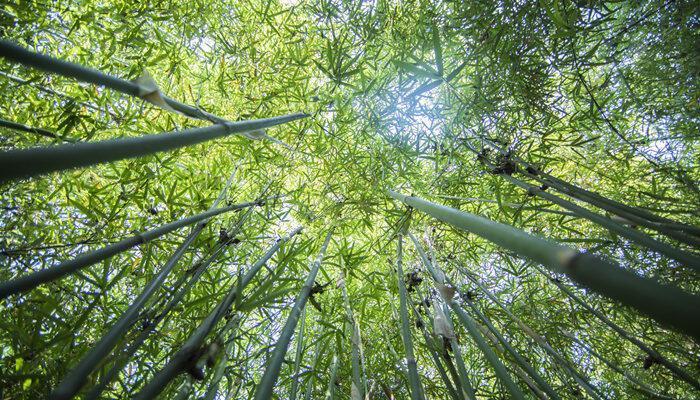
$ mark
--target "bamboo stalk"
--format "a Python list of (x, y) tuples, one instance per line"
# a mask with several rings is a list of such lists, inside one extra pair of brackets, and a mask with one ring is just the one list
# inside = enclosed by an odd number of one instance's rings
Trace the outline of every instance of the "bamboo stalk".
[[(451, 362), (448, 359), (448, 355), (445, 351), (446, 363), (448, 368), (455, 378), (455, 383), (460, 390), (460, 394), (467, 400), (475, 400), (476, 398), (474, 387), (469, 378), (463, 356), (462, 355), (461, 348), (456, 337), (449, 338), (450, 344), (456, 364), (456, 369), (453, 371), (454, 366), (450, 366)], [(442, 304), (442, 311), (446, 317), (446, 321), (450, 329), (454, 332), (454, 325), (452, 321), (451, 312), (449, 308), (446, 304)], [(433, 324), (432, 319), (428, 306), (423, 303), (423, 308)], [(422, 293), (419, 288), (416, 288), (421, 298), (426, 298)], [(409, 231), (409, 235), (412, 236), (412, 235)]]
[(56, 280), (106, 259), (134, 247), (151, 241), (180, 228), (199, 222), (203, 227), (207, 219), (220, 214), (261, 204), (259, 200), (225, 207), (208, 211), (165, 224), (161, 226), (135, 235), (99, 249), (83, 253), (71, 260), (63, 262), (53, 267), (46, 268), (11, 280), (0, 283), (0, 300), (14, 294), (30, 290), (42, 284)]
[(0, 127), (2, 127), (18, 131), (35, 134), (41, 136), (53, 139), (61, 140), (69, 142), (73, 142), (74, 140), (67, 139), (62, 137), (51, 131), (45, 129), (39, 128), (34, 128), (26, 125), (11, 121), (5, 120), (0, 118)]
[(503, 347), (515, 360), (518, 365), (531, 376), (538, 385), (553, 399), (560, 400), (560, 398), (550, 385), (544, 380), (528, 361), (523, 358), (510, 344), (493, 325), (489, 319), (471, 302), (467, 296), (464, 296), (460, 289), (451, 281), (449, 277), (442, 272), (434, 260), (428, 258), (423, 247), (414, 235), (410, 233), (409, 234), (421, 258), (423, 263), (435, 278), (444, 276), (444, 282), (437, 282), (443, 284), (448, 284), (455, 289), (455, 290), (477, 316), (485, 325)]
[(402, 248), (403, 235), (399, 232), (398, 236), (397, 259), (397, 276), (400, 305), (399, 310), (401, 325), (400, 327), (405, 350), (408, 370), (408, 376), (410, 387), (411, 400), (424, 400), (423, 392), (420, 384), (416, 360), (414, 355), (413, 346), (410, 330), (410, 324), (408, 319), (407, 306), (407, 299), (406, 288), (403, 280), (404, 276), (402, 266), (402, 259), (403, 255)]
[[(472, 273), (458, 266), (458, 269), (474, 283), (487, 297), (501, 308), (511, 320), (513, 320), (522, 330), (526, 334), (530, 337), (552, 357), (561, 368), (577, 381), (589, 386), (593, 387), (588, 378), (574, 368), (565, 357), (561, 355), (549, 345), (547, 341), (519, 318), (510, 312), (510, 310), (496, 297), (481, 284)], [(592, 390), (584, 387), (585, 390)]]
[[(216, 246), (212, 252), (199, 266), (188, 280), (183, 287), (180, 288), (165, 305), (163, 309), (150, 321), (148, 329), (142, 330), (139, 334), (123, 352), (117, 355), (115, 363), (110, 369), (102, 378), (100, 382), (87, 393), (84, 400), (94, 400), (98, 398), (102, 392), (112, 380), (124, 367), (129, 360), (146, 340), (155, 330), (158, 325), (168, 316), (170, 311), (174, 308), (198, 281), (209, 266), (218, 256), (221, 252), (226, 247), (226, 243), (221, 243)], [(237, 224), (232, 231), (237, 232), (240, 230), (244, 222), (254, 209), (250, 208)]]
[(226, 295), (201, 323), (177, 352), (171, 358), (163, 368), (158, 371), (153, 379), (146, 384), (133, 398), (144, 400), (155, 398), (174, 378), (198, 361), (196, 356), (202, 349), (205, 339), (220, 320), (224, 317), (235, 301), (259, 271), (276, 252), (284, 244), (301, 231), (302, 227), (298, 227), (272, 245), (267, 251), (246, 273), (236, 285), (232, 285)]
[[(75, 79), (84, 82), (103, 86), (130, 96), (145, 99), (153, 88), (145, 88), (137, 82), (124, 80), (104, 73), (100, 71), (31, 51), (5, 40), (0, 40), (0, 55), (13, 62), (29, 67)], [(169, 107), (189, 117), (198, 119), (207, 120), (217, 124), (225, 123), (229, 121), (195, 107), (182, 103), (164, 95), (160, 95), (165, 104)]]
[(305, 306), (313, 286), (332, 235), (333, 228), (327, 234), (318, 256), (311, 266), (309, 274), (301, 291), (297, 298), (275, 347), (273, 354), (257, 387), (255, 395), (255, 400), (266, 400), (272, 398), (274, 388), (290, 341), (302, 310)]
[[(513, 381), (510, 375), (493, 350), (488, 345), (480, 332), (476, 323), (461, 307), (453, 298), (449, 298), (441, 293), (443, 300), (448, 304), (477, 345), (486, 359), (492, 367), (496, 375), (500, 380), (513, 398), (525, 400), (525, 396), (517, 385)], [(446, 280), (446, 276), (434, 265), (429, 263), (422, 247), (413, 235), (408, 233), (422, 258), (424, 258), (424, 265), (429, 272), (438, 289), (442, 286), (450, 283)]]
[(524, 232), (511, 226), (495, 222), (473, 214), (440, 205), (415, 197), (407, 196), (388, 190), (390, 196), (457, 228), (471, 232), (520, 255), (538, 262), (554, 272), (565, 274), (578, 283), (610, 298), (632, 307), (661, 323), (700, 340), (700, 324), (696, 324), (694, 320), (687, 318), (688, 315), (700, 315), (700, 296), (692, 295), (672, 286), (660, 284), (653, 280), (635, 275), (604, 259), (585, 253), (581, 253), (573, 249)]
[(289, 400), (296, 400), (297, 393), (298, 389), (298, 384), (300, 364), (303, 353), (303, 347), (304, 331), (306, 315), (306, 308), (304, 308), (301, 313), (300, 320), (299, 329), (296, 340), (297, 344), (295, 357), (294, 370), (294, 374), (291, 380), (291, 388), (289, 396)]
[(212, 380), (204, 396), (204, 400), (213, 400), (216, 398), (220, 382), (224, 375), (229, 358), (229, 355), (233, 350), (235, 332), (239, 325), (242, 318), (238, 313), (231, 317), (222, 330), (221, 335), (229, 334), (231, 337), (225, 345), (224, 350), (215, 368)]
[(237, 133), (259, 130), (307, 117), (306, 114), (297, 113), (276, 117), (254, 120), (230, 122), (199, 128), (188, 129), (166, 133), (145, 135), (138, 137), (106, 140), (97, 142), (85, 142), (44, 147), (38, 147), (0, 152), (0, 184), (14, 180), (36, 176), (48, 173), (143, 156), (196, 144)]
[[(346, 278), (344, 272), (342, 272), (343, 276), (342, 277), (343, 282), (341, 288), (344, 306), (348, 323), (352, 330), (351, 343), (351, 348), (352, 380), (351, 384), (355, 386), (355, 394), (361, 399), (365, 397), (362, 376), (360, 357), (360, 351), (359, 347), (360, 343), (360, 337), (359, 326), (355, 320), (351, 306), (345, 282)], [(341, 267), (344, 266), (344, 262), (341, 257)], [(352, 397), (353, 389), (351, 385), (351, 397)]]
[(319, 339), (317, 339), (315, 349), (314, 355), (313, 372), (309, 377), (305, 390), (305, 394), (304, 396), (305, 400), (310, 400), (313, 392), (314, 381), (316, 376), (318, 363), (321, 353), (321, 345), (322, 341), (320, 339), (323, 335), (322, 336), (323, 330), (323, 324), (321, 327), (321, 332), (319, 332)]
[[(109, 353), (137, 319), (139, 311), (162, 284), (192, 243), (198, 236), (204, 228), (205, 224), (199, 223), (192, 230), (182, 243), (168, 260), (162, 269), (149, 283), (140, 294), (112, 326), (108, 332), (84, 355), (77, 365), (70, 370), (50, 395), (51, 399), (60, 400), (73, 398), (84, 384), (88, 377)], [(234, 178), (236, 171), (234, 170), (209, 210), (214, 210), (223, 199)]]
[(561, 283), (547, 275), (544, 271), (537, 266), (533, 266), (573, 300), (591, 313), (602, 322), (628, 341), (636, 346), (669, 370), (679, 378), (686, 382), (700, 391), (700, 382), (689, 373), (669, 360), (658, 352), (647, 345), (632, 335), (608, 318), (602, 313), (595, 309), (573, 293), (573, 292)]
[(333, 400), (337, 397), (335, 395), (337, 374), (340, 360), (339, 361), (339, 357), (340, 351), (333, 354), (331, 370), (331, 374), (330, 374), (328, 386), (326, 400)]
[(571, 334), (564, 333), (568, 338), (577, 343), (589, 353), (600, 360), (610, 368), (625, 377), (628, 381), (637, 386), (635, 389), (642, 392), (651, 399), (664, 400), (672, 400), (674, 398), (660, 394), (655, 391), (645, 383), (635, 377), (611, 361), (594, 350)]
[(700, 257), (667, 244), (654, 239), (644, 233), (623, 225), (611, 219), (599, 214), (595, 213), (534, 186), (508, 175), (504, 175), (503, 178), (515, 185), (520, 187), (537, 196), (549, 201), (573, 212), (579, 216), (598, 224), (636, 243), (673, 259), (696, 271), (700, 272)]
[[(412, 306), (413, 313), (421, 328), (419, 328), (423, 335), (426, 346), (432, 358), (436, 368), (442, 379), (445, 384), (447, 390), (451, 397), (456, 400), (465, 400), (464, 391), (463, 389), (457, 390), (448, 376), (437, 352), (434, 342), (428, 332), (425, 322), (418, 311), (415, 306)], [(450, 365), (451, 361), (448, 353), (445, 350), (442, 355), (444, 357), (455, 384), (459, 385), (460, 381), (456, 370), (453, 365)], [(429, 319), (431, 318), (427, 307), (423, 307)]]

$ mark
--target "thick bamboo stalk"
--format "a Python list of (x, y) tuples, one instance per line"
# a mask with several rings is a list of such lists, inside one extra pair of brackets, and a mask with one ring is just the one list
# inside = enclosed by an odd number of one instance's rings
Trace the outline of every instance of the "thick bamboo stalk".
[(199, 222), (203, 227), (207, 219), (220, 214), (261, 204), (259, 200), (225, 207), (208, 211), (178, 220), (138, 234), (115, 243), (93, 251), (83, 253), (71, 260), (61, 263), (56, 266), (43, 269), (24, 276), (0, 283), (0, 300), (12, 295), (32, 289), (42, 284), (56, 280), (134, 247), (148, 242), (180, 228)]
[[(482, 334), (480, 332), (476, 323), (462, 308), (453, 298), (449, 298), (441, 294), (442, 298), (449, 306), (457, 316), (459, 320), (478, 346), (482, 353), (493, 369), (496, 375), (500, 380), (513, 398), (525, 400), (525, 396), (513, 380), (503, 364), (495, 353), (488, 345)], [(449, 284), (446, 280), (446, 276), (434, 265), (429, 262), (421, 245), (413, 235), (409, 234), (413, 241), (416, 248), (424, 260), (424, 264), (439, 290), (441, 286)]]
[(140, 392), (135, 395), (134, 399), (146, 400), (154, 398), (177, 376), (198, 360), (193, 360), (200, 351), (206, 338), (216, 325), (228, 312), (235, 301), (259, 271), (283, 244), (300, 232), (302, 228), (298, 227), (272, 245), (262, 257), (251, 267), (237, 284), (231, 286), (226, 295), (200, 324), (183, 345), (161, 370), (157, 372), (154, 378), (145, 385)]
[(96, 142), (85, 142), (44, 147), (38, 147), (0, 152), (0, 184), (17, 179), (32, 177), (48, 173), (143, 156), (160, 152), (173, 150), (237, 133), (259, 130), (307, 117), (306, 114), (297, 113), (277, 117), (254, 120), (230, 122), (199, 128), (195, 128), (158, 134), (150, 134), (132, 138), (113, 139)]
[(700, 340), (700, 324), (696, 324), (694, 320), (687, 318), (688, 315), (700, 315), (700, 296), (692, 295), (672, 286), (659, 284), (655, 281), (622, 269), (618, 265), (593, 255), (579, 252), (576, 250), (527, 233), (511, 226), (495, 222), (479, 216), (437, 204), (415, 197), (410, 197), (389, 190), (390, 196), (453, 226), (480, 236), (498, 245), (515, 252), (520, 256), (539, 262), (552, 271), (565, 274), (578, 283), (612, 299), (634, 308), (659, 322)]
[(398, 287), (400, 304), (399, 311), (401, 324), (400, 328), (405, 350), (408, 370), (408, 376), (410, 387), (411, 400), (424, 400), (423, 391), (420, 382), (417, 367), (417, 363), (414, 354), (407, 309), (407, 297), (402, 266), (402, 256), (403, 258), (402, 246), (403, 236), (400, 232), (398, 236), (397, 257), (397, 269)]
[(339, 355), (340, 351), (335, 352), (333, 355), (331, 367), (331, 373), (329, 379), (326, 396), (326, 400), (334, 400), (336, 397), (335, 393), (336, 391), (336, 384), (338, 369), (340, 361)]
[[(104, 86), (111, 89), (134, 97), (146, 99), (147, 95), (151, 94), (153, 88), (146, 88), (137, 82), (129, 81), (106, 74), (100, 71), (31, 51), (8, 41), (0, 40), (0, 55), (8, 60), (33, 68), (75, 79), (84, 82)], [(219, 124), (229, 122), (224, 119), (189, 105), (177, 101), (164, 95), (160, 95), (165, 105), (189, 117), (206, 120)]]
[(664, 255), (675, 260), (696, 271), (700, 272), (700, 257), (693, 254), (654, 239), (647, 235), (639, 231), (626, 226), (602, 215), (595, 213), (566, 200), (545, 191), (538, 187), (534, 186), (508, 175), (504, 175), (504, 178), (513, 184), (520, 187), (537, 196), (549, 201), (573, 212), (579, 216), (602, 226), (640, 245)]
[(552, 278), (541, 269), (535, 265), (536, 269), (553, 283), (563, 292), (573, 300), (587, 310), (602, 322), (628, 341), (633, 344), (646, 353), (660, 364), (664, 366), (678, 377), (700, 391), (700, 382), (684, 369), (678, 366), (634, 336), (616, 324), (602, 313), (592, 307), (576, 295), (562, 283)]
[(305, 323), (306, 315), (306, 308), (304, 308), (301, 313), (300, 320), (299, 329), (296, 340), (297, 344), (295, 358), (294, 367), (294, 371), (293, 375), (291, 379), (291, 388), (289, 396), (289, 400), (296, 400), (298, 389), (299, 372), (300, 368), (301, 361), (303, 354), (304, 332)]
[(274, 389), (290, 341), (302, 310), (305, 306), (313, 286), (332, 235), (333, 228), (327, 234), (318, 256), (311, 266), (309, 274), (301, 291), (297, 298), (275, 347), (273, 354), (257, 387), (255, 395), (255, 400), (264, 400), (271, 399), (273, 394)]
[[(193, 228), (191, 232), (168, 260), (162, 269), (149, 283), (140, 294), (112, 326), (108, 332), (87, 352), (75, 367), (69, 371), (50, 396), (54, 400), (70, 399), (77, 393), (87, 380), (88, 377), (112, 350), (117, 343), (136, 320), (141, 309), (161, 285), (192, 243), (198, 236), (204, 228), (205, 224), (199, 223)], [(235, 175), (235, 170), (229, 178), (209, 210), (214, 210), (222, 200), (231, 184)]]

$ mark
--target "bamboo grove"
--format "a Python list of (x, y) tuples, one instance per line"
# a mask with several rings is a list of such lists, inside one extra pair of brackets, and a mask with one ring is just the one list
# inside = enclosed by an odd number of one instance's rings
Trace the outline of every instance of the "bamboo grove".
[(450, 399), (700, 399), (700, 5), (692, 1), (365, 1), (90, 1), (5, 1), (0, 13), (0, 399), (104, 399)]

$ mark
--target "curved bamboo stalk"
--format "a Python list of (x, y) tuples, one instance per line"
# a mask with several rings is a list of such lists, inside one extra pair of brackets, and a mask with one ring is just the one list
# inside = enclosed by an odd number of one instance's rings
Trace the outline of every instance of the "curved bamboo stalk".
[(267, 251), (246, 273), (236, 285), (232, 285), (226, 295), (200, 324), (183, 345), (171, 358), (164, 367), (157, 372), (154, 378), (135, 395), (133, 399), (153, 399), (177, 376), (191, 366), (195, 365), (202, 355), (205, 339), (220, 320), (224, 317), (235, 301), (259, 271), (276, 252), (284, 244), (301, 231), (302, 227), (298, 227), (272, 245)]
[(398, 286), (400, 305), (399, 311), (401, 324), (401, 332), (405, 350), (408, 369), (408, 377), (411, 390), (410, 389), (411, 400), (424, 400), (423, 391), (420, 384), (416, 361), (413, 350), (413, 346), (410, 329), (410, 324), (408, 319), (407, 306), (407, 297), (402, 266), (402, 259), (403, 255), (402, 248), (403, 235), (399, 232), (398, 236), (397, 257), (397, 270)]
[(301, 313), (306, 304), (313, 286), (332, 235), (334, 229), (330, 229), (327, 235), (318, 256), (312, 265), (309, 274), (301, 291), (297, 298), (275, 347), (274, 352), (266, 369), (257, 387), (255, 395), (255, 400), (264, 400), (271, 399), (273, 392), (288, 346)]
[(672, 286), (659, 284), (655, 281), (622, 269), (618, 265), (593, 255), (579, 252), (573, 249), (524, 232), (513, 227), (465, 212), (433, 203), (419, 198), (407, 196), (388, 190), (390, 196), (455, 227), (478, 235), (498, 245), (513, 251), (519, 255), (539, 262), (554, 272), (566, 274), (576, 282), (623, 304), (633, 307), (659, 322), (700, 340), (700, 324), (696, 324), (694, 320), (687, 318), (688, 315), (700, 315), (700, 296), (690, 294)]
[(150, 134), (132, 138), (113, 139), (96, 142), (84, 142), (45, 147), (38, 147), (0, 152), (0, 184), (14, 180), (42, 175), (48, 173), (143, 156), (160, 152), (173, 150), (237, 133), (259, 130), (307, 117), (306, 114), (298, 113), (275, 117), (254, 120), (230, 122), (199, 128), (195, 128), (158, 134)]
[(151, 241), (180, 228), (199, 222), (203, 227), (207, 219), (220, 214), (261, 204), (259, 200), (207, 211), (199, 214), (184, 218), (138, 234), (97, 250), (83, 253), (71, 260), (63, 262), (53, 267), (46, 268), (11, 280), (0, 283), (0, 300), (14, 294), (30, 290), (42, 284), (56, 280), (134, 247)]

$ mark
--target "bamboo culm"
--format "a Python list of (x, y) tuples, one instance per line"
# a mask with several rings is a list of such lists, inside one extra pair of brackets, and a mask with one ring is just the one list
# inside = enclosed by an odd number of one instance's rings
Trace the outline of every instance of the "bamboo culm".
[(304, 114), (298, 113), (264, 119), (230, 122), (199, 128), (188, 129), (166, 133), (144, 135), (139, 137), (114, 139), (95, 142), (85, 142), (0, 152), (0, 184), (17, 179), (33, 177), (48, 173), (143, 156), (160, 152), (173, 150), (237, 133), (259, 130), (293, 121), (308, 116)]
[(175, 230), (199, 222), (204, 226), (206, 220), (216, 215), (257, 205), (260, 202), (249, 202), (211, 210), (176, 221), (161, 226), (135, 235), (99, 249), (81, 254), (71, 260), (61, 263), (56, 266), (43, 269), (25, 276), (20, 277), (0, 283), (0, 300), (12, 295), (32, 289), (42, 284), (56, 280), (106, 259), (134, 247), (151, 241)]
[(417, 367), (417, 363), (414, 354), (407, 309), (407, 297), (406, 288), (403, 280), (404, 278), (402, 263), (403, 252), (402, 248), (403, 234), (398, 234), (397, 257), (397, 270), (398, 286), (400, 305), (399, 310), (401, 326), (401, 332), (406, 355), (411, 398), (413, 400), (424, 400), (423, 392), (420, 383)]
[[(100, 71), (31, 51), (5, 40), (0, 40), (0, 54), (5, 58), (16, 63), (29, 67), (75, 79), (82, 82), (103, 86), (130, 96), (145, 99), (146, 95), (151, 94), (154, 88), (144, 86), (136, 82), (129, 81), (106, 74)], [(177, 101), (164, 95), (160, 95), (165, 104), (174, 110), (192, 118), (207, 120), (217, 124), (229, 122), (228, 121), (200, 109)]]
[[(453, 298), (445, 298), (443, 295), (443, 299), (457, 316), (459, 320), (480, 349), (482, 353), (493, 369), (496, 375), (501, 381), (513, 399), (525, 400), (525, 396), (520, 389), (515, 383), (506, 369), (495, 353), (488, 345), (486, 341), (479, 331), (477, 324), (462, 308)], [(429, 263), (422, 247), (413, 235), (409, 234), (413, 241), (417, 249), (425, 259), (424, 264), (435, 284), (439, 287), (448, 283), (442, 277), (445, 274), (439, 272), (436, 266)]]
[(133, 398), (143, 400), (155, 398), (174, 378), (183, 372), (197, 360), (193, 360), (202, 349), (205, 339), (215, 326), (227, 313), (236, 299), (252, 280), (259, 271), (276, 252), (284, 244), (301, 231), (302, 227), (298, 227), (272, 245), (267, 251), (245, 274), (236, 285), (232, 285), (226, 295), (220, 302), (200, 324), (178, 351), (171, 358), (166, 364), (140, 392), (136, 394)]
[(333, 228), (327, 234), (318, 256), (311, 266), (309, 274), (301, 291), (297, 298), (275, 347), (273, 354), (257, 387), (255, 395), (255, 400), (264, 400), (271, 399), (274, 389), (285, 355), (301, 313), (305, 306), (313, 286), (324, 256), (332, 236)]
[(306, 315), (306, 308), (303, 308), (300, 318), (299, 330), (296, 339), (297, 345), (295, 357), (294, 368), (294, 372), (293, 376), (291, 380), (291, 388), (289, 396), (289, 400), (296, 400), (298, 389), (299, 372), (300, 368), (301, 360), (303, 353), (304, 332)]
[(614, 263), (590, 254), (584, 253), (517, 229), (476, 215), (440, 205), (415, 197), (410, 197), (389, 190), (391, 197), (428, 214), (439, 220), (482, 237), (498, 245), (515, 252), (520, 256), (539, 262), (552, 271), (566, 274), (574, 281), (607, 297), (632, 307), (661, 323), (670, 326), (700, 341), (700, 325), (687, 315), (700, 315), (700, 296), (687, 293), (675, 287), (661, 284), (651, 279), (641, 277), (629, 271), (624, 270)]

